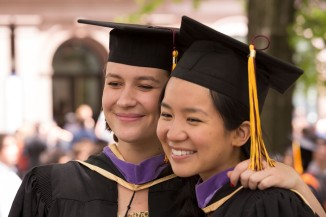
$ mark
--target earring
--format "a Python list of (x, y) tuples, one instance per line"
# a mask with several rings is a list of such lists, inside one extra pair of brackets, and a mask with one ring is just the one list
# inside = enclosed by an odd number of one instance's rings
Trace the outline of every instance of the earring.
[(165, 153), (164, 158), (164, 163), (167, 163), (165, 164), (169, 163), (169, 161), (167, 155)]

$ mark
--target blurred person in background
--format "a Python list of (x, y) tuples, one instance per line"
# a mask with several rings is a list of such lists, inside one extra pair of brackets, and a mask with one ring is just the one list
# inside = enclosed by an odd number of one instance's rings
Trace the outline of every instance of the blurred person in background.
[(71, 160), (75, 160), (74, 159), (71, 152), (69, 151), (62, 150), (61, 148), (57, 148), (55, 149), (47, 150), (46, 152), (42, 153), (40, 157), (40, 161), (41, 165), (57, 164), (61, 164), (66, 163)]
[(23, 155), (24, 154), (28, 160), (28, 165), (27, 170), (29, 170), (36, 166), (38, 166), (42, 163), (40, 163), (40, 158), (41, 154), (47, 150), (47, 145), (44, 136), (41, 134), (40, 123), (36, 123), (32, 125), (32, 131), (30, 135), (29, 135), (25, 138)]
[(302, 162), (303, 170), (305, 171), (312, 160), (313, 156), (313, 153), (316, 147), (317, 136), (316, 135), (315, 128), (312, 124), (311, 126), (308, 126), (302, 129), (302, 136), (300, 140), (299, 141), (301, 150), (300, 150), (302, 158)]
[(307, 164), (311, 161), (310, 157), (306, 158), (307, 156), (304, 151), (302, 153), (302, 150), (304, 150), (299, 141), (294, 140), (291, 147), (290, 145), (286, 150), (283, 157), (283, 163), (295, 169), (295, 171), (299, 174), (302, 179), (308, 186), (320, 203), (321, 204), (323, 203), (319, 194), (320, 185), (319, 181), (316, 176), (308, 171), (307, 170)]
[(99, 154), (102, 150), (103, 147), (99, 147), (98, 145), (91, 141), (87, 139), (83, 139), (74, 144), (74, 145), (72, 149), (72, 155), (75, 160), (78, 160), (83, 161), (87, 160), (89, 156), (96, 154)]
[[(81, 104), (83, 105), (78, 106), (75, 113), (75, 122), (69, 123), (66, 124), (64, 128), (71, 132), (73, 135), (72, 142), (71, 140), (70, 148), (72, 148), (76, 142), (77, 142), (83, 139), (87, 139), (93, 142), (96, 142), (97, 140), (94, 130), (95, 124), (95, 122), (92, 116), (93, 116), (93, 112), (91, 107), (90, 106), (86, 104)], [(72, 118), (71, 116), (70, 119)]]
[(316, 177), (319, 183), (318, 190), (317, 188), (317, 193), (325, 210), (326, 210), (326, 134), (317, 134), (318, 137), (315, 150), (313, 154), (313, 158), (307, 169), (307, 171)]
[(19, 187), (21, 183), (21, 180), (17, 174), (17, 170), (16, 165), (18, 161), (19, 155), (19, 149), (18, 144), (16, 138), (12, 135), (0, 133), (0, 217), (7, 217), (13, 200)]

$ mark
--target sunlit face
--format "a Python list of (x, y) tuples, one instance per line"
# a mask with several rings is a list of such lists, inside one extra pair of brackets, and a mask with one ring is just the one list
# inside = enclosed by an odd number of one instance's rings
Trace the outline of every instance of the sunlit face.
[(108, 62), (106, 70), (105, 83), (102, 100), (103, 109), (106, 120), (109, 124), (112, 130), (118, 138), (120, 142), (134, 143), (137, 142), (146, 142), (157, 140), (156, 129), (159, 116), (159, 99), (164, 86), (168, 78), (168, 73), (165, 71), (160, 69), (132, 66), (123, 64)]
[(186, 177), (198, 174), (205, 180), (215, 174), (231, 167), (235, 166), (239, 159), (239, 148), (235, 148), (232, 144), (235, 133), (234, 131), (227, 131), (224, 127), (222, 118), (215, 108), (208, 89), (187, 81), (172, 77), (168, 82), (161, 108), (161, 116), (159, 120), (157, 131), (158, 136), (169, 159), (175, 174), (182, 177)]
[(14, 166), (17, 164), (19, 155), (19, 149), (18, 144), (15, 138), (11, 136), (6, 136), (3, 141), (2, 149), (0, 151), (0, 161), (9, 166)]

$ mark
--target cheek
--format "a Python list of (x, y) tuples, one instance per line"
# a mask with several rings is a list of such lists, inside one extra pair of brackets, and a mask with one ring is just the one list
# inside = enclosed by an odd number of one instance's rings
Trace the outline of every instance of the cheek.
[(157, 129), (157, 135), (162, 144), (163, 144), (167, 134), (167, 130), (168, 132), (166, 124), (160, 119), (159, 118)]
[(156, 116), (158, 116), (160, 111), (159, 95), (157, 94), (151, 94), (149, 95), (140, 97), (139, 103), (148, 111)]
[(110, 91), (104, 89), (102, 97), (102, 105), (104, 109), (112, 105), (115, 98), (114, 94), (110, 93)]
[(191, 133), (191, 137), (194, 144), (196, 144), (197, 148), (206, 153), (207, 150), (210, 153), (214, 153), (214, 155), (218, 154), (221, 150), (225, 150), (224, 149), (228, 144), (227, 140), (225, 136), (221, 131), (214, 129), (201, 129), (200, 131), (196, 131)]

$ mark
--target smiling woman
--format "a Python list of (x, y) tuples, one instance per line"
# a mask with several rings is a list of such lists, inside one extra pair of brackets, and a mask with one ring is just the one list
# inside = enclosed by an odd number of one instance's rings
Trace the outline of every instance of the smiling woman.
[[(162, 103), (161, 116), (158, 127), (158, 134), (161, 140), (166, 153), (170, 158), (173, 170), (178, 175), (184, 177), (199, 173), (203, 180), (204, 180), (216, 173), (232, 167), (237, 164), (241, 154), (240, 149), (234, 149), (233, 146), (240, 146), (241, 142), (248, 140), (249, 130), (249, 124), (244, 122), (239, 131), (232, 131), (225, 128), (223, 119), (220, 113), (215, 109), (213, 101), (207, 99), (211, 98), (210, 90), (199, 85), (174, 77), (172, 77), (168, 83), (165, 93), (164, 99)], [(177, 96), (185, 96), (189, 96), (180, 98)], [(211, 159), (217, 159), (212, 162)]]
[[(155, 153), (151, 152), (147, 149), (148, 154), (151, 156), (161, 150), (161, 146), (157, 139), (156, 132), (156, 127), (159, 116), (158, 105), (159, 101), (159, 97), (168, 78), (168, 74), (162, 69), (149, 68), (136, 66), (129, 66), (124, 64), (109, 62), (107, 65), (107, 69), (105, 81), (105, 86), (103, 91), (102, 104), (105, 117), (111, 129), (119, 139), (120, 149), (129, 149), (127, 144), (135, 140), (139, 143), (138, 148), (145, 147), (150, 143)], [(153, 146), (156, 143), (158, 147)], [(156, 140), (158, 142), (152, 142)]]
[[(27, 217), (41, 216), (45, 217), (116, 216), (131, 216), (148, 215), (157, 217), (176, 216), (200, 216), (204, 213), (194, 205), (194, 190), (183, 195), (184, 184), (193, 179), (182, 179), (173, 174), (171, 167), (164, 160), (163, 150), (156, 134), (157, 122), (159, 118), (159, 103), (160, 97), (173, 65), (173, 57), (172, 52), (175, 47), (175, 39), (177, 30), (150, 26), (85, 20), (78, 20), (83, 23), (112, 28), (110, 32), (110, 50), (105, 75), (105, 81), (102, 98), (102, 107), (106, 122), (117, 138), (116, 143), (106, 146), (101, 154), (92, 156), (84, 162), (80, 161), (72, 161), (62, 165), (49, 165), (35, 168), (27, 174), (16, 197), (11, 210), (10, 217), (22, 216)], [(183, 211), (182, 206), (190, 201), (192, 208)], [(180, 215), (181, 210), (184, 214)]]
[[(233, 169), (241, 160), (250, 156), (252, 169), (258, 170), (262, 164), (263, 157), (272, 167), (274, 163), (269, 158), (259, 134), (260, 130), (259, 115), (261, 111), (269, 88), (284, 92), (303, 73), (300, 69), (258, 51), (253, 52), (253, 46), (249, 46), (209, 28), (187, 17), (183, 17), (180, 32), (180, 39), (190, 46), (186, 51), (173, 72), (167, 84), (161, 106), (161, 116), (158, 124), (157, 133), (175, 174), (182, 177), (189, 177), (198, 174), (200, 179), (196, 186), (196, 193), (198, 205), (207, 214), (214, 217), (225, 216), (239, 217), (270, 216), (306, 217), (315, 215), (302, 196), (286, 189), (274, 188), (261, 191), (246, 189), (239, 185), (233, 188), (226, 173)], [(248, 55), (250, 51), (249, 62), (257, 55), (257, 63), (250, 66), (248, 74)], [(251, 69), (255, 68), (256, 72), (252, 73)]]

